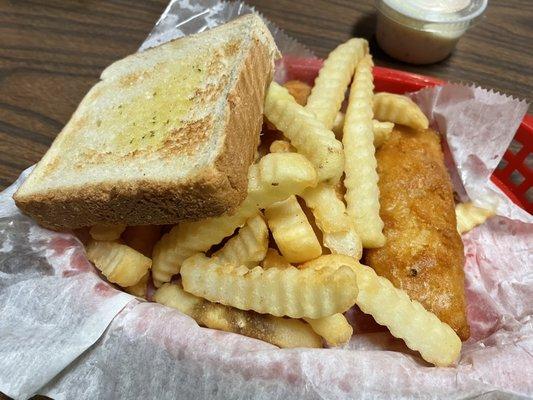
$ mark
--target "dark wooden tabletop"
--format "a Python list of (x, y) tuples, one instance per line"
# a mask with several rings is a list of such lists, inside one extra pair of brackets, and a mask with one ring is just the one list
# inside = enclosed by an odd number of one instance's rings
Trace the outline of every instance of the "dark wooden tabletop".
[[(97, 80), (104, 67), (116, 60), (136, 51), (165, 7), (168, 0), (129, 1), (125, 0), (0, 0), (0, 188), (4, 188), (15, 180), (22, 170), (39, 160), (68, 119), (85, 93)], [(353, 36), (363, 36), (371, 39), (372, 51), (377, 64), (458, 81), (472, 82), (530, 100), (533, 84), (530, 74), (533, 66), (533, 0), (491, 0), (485, 16), (463, 38), (454, 54), (443, 62), (432, 66), (416, 67), (396, 62), (383, 54), (372, 40), (375, 22), (373, 0), (276, 0), (249, 0), (263, 14), (322, 57), (340, 43)]]

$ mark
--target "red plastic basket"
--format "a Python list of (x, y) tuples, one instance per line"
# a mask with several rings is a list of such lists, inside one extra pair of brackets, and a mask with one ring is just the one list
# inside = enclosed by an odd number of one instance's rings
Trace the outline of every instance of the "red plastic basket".
[[(527, 113), (513, 138), (520, 150), (515, 153), (508, 149), (505, 153), (502, 161), (491, 177), (491, 179), (513, 202), (533, 215), (533, 204), (531, 200), (533, 196), (533, 171), (527, 164), (527, 159), (533, 151), (533, 116)], [(401, 71), (382, 67), (373, 67), (375, 91), (384, 91), (401, 94), (406, 92), (410, 92), (429, 87), (444, 84), (445, 81), (435, 78)], [(312, 85), (322, 65), (322, 60), (318, 59), (290, 58), (285, 58), (284, 62), (289, 80), (294, 79), (300, 80)]]

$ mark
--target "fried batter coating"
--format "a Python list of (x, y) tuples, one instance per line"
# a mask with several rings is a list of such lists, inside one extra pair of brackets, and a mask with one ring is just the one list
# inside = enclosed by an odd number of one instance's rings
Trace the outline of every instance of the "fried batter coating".
[(428, 310), (437, 315), (440, 320), (450, 325), (463, 341), (469, 337), (469, 328), (466, 318), (464, 286), (464, 258), (462, 241), (457, 231), (455, 211), (451, 182), (445, 167), (439, 137), (431, 130), (417, 131), (404, 127), (396, 126), (389, 140), (380, 147), (376, 154), (378, 164), (380, 199), (381, 207), (380, 214), (385, 224), (386, 245), (382, 248), (367, 250), (365, 260), (378, 274), (387, 278), (397, 287), (406, 291), (411, 299), (419, 301)]

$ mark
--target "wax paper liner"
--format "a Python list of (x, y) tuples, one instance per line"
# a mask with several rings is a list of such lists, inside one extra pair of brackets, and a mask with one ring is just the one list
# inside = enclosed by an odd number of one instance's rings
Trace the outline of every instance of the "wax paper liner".
[[(0, 194), (0, 391), (16, 398), (26, 398), (35, 393), (45, 394), (56, 399), (165, 398), (195, 399), (202, 398), (307, 398), (311, 399), (358, 398), (524, 398), (533, 395), (533, 330), (531, 318), (533, 307), (533, 277), (531, 271), (533, 248), (532, 218), (518, 209), (485, 178), (501, 157), (526, 109), (524, 102), (474, 87), (449, 85), (416, 93), (413, 97), (445, 136), (451, 155), (449, 165), (459, 193), (482, 203), (495, 196), (500, 216), (464, 235), (466, 259), (466, 288), (472, 337), (463, 347), (461, 359), (456, 367), (436, 368), (429, 365), (387, 333), (358, 334), (342, 349), (306, 349), (284, 350), (254, 339), (198, 327), (194, 320), (174, 310), (157, 304), (142, 302), (104, 282), (85, 258), (82, 245), (72, 235), (56, 233), (40, 228), (16, 209), (11, 196), (27, 175), (27, 170), (13, 186)], [(175, 36), (174, 27), (179, 25), (180, 34), (195, 33), (250, 9), (241, 3), (172, 1), (142, 49)], [(280, 47), (290, 54), (281, 36), (277, 36)]]
[(28, 174), (27, 170), (12, 186), (0, 194), (0, 391), (18, 398), (26, 398), (37, 391), (97, 341), (112, 320), (131, 299), (130, 295), (113, 289), (97, 275), (85, 256), (81, 243), (72, 234), (56, 233), (39, 227), (30, 219), (20, 214), (10, 197)]
[[(422, 90), (411, 96), (431, 119), (432, 126), (446, 137), (447, 150), (452, 156), (448, 158), (449, 167), (452, 171), (456, 190), (463, 201), (469, 198), (480, 206), (495, 208), (498, 215), (525, 222), (533, 222), (531, 215), (508, 199), (504, 193), (491, 181), (490, 177), (512, 140), (527, 109), (527, 104), (496, 92), (471, 85), (450, 84), (446, 86)], [(465, 127), (476, 127), (465, 132)]]
[[(224, 23), (239, 16), (251, 13), (255, 13), (261, 16), (263, 20), (268, 27), (281, 53), (302, 58), (315, 58), (314, 54), (305, 46), (288, 35), (276, 25), (264, 17), (253, 7), (239, 1), (203, 0), (181, 0), (179, 1), (171, 1), (157, 22), (151, 33), (139, 49), (141, 51), (168, 41), (191, 34), (198, 33)], [(279, 60), (276, 64), (276, 70), (275, 81), (281, 81), (285, 74), (284, 60)]]

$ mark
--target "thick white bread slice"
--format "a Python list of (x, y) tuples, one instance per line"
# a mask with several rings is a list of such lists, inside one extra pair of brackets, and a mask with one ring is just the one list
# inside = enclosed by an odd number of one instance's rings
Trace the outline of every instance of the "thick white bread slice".
[(175, 223), (181, 220), (215, 216), (234, 209), (246, 196), (248, 168), (253, 160), (260, 133), (265, 92), (272, 78), (275, 60), (279, 53), (267, 28), (257, 15), (247, 15), (212, 30), (173, 41), (116, 62), (103, 71), (100, 82), (89, 91), (67, 124), (29, 177), (14, 196), (17, 205), (40, 224), (53, 229), (74, 228), (104, 223), (134, 225)]

